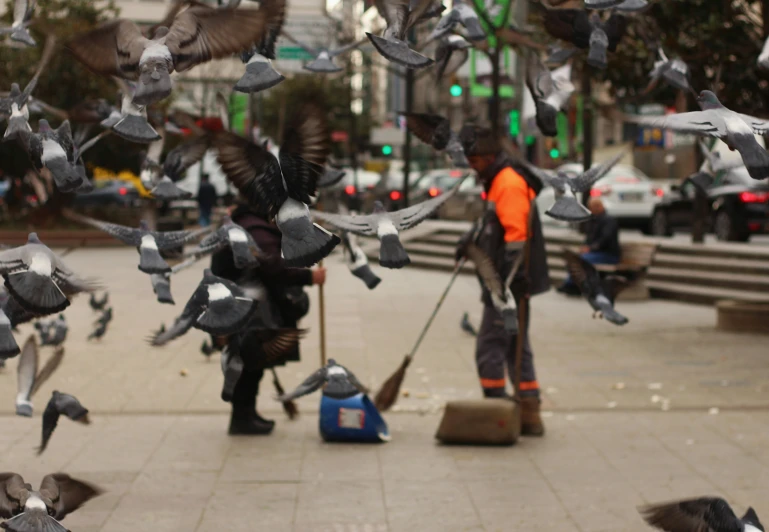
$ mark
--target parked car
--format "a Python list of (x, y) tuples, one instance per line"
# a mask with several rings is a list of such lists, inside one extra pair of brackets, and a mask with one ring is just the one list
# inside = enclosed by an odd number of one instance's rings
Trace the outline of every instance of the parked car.
[[(661, 200), (665, 193), (662, 186), (654, 183), (651, 179), (638, 169), (629, 165), (618, 164), (605, 176), (595, 183), (591, 191), (591, 196), (601, 198), (608, 214), (615, 218), (621, 228), (639, 229), (647, 233), (651, 232), (651, 218), (655, 207)], [(540, 217), (544, 224), (568, 226), (568, 222), (558, 221), (544, 214), (554, 203), (554, 192), (551, 187), (547, 187), (540, 192), (537, 201)], [(579, 163), (568, 163), (556, 169), (572, 177), (577, 176), (582, 172), (583, 166)]]
[(410, 194), (410, 203), (415, 204), (440, 195), (454, 186), (461, 177), (468, 174), (472, 170), (452, 169), (437, 169), (426, 172), (414, 183), (413, 190)]
[[(751, 178), (744, 166), (720, 173), (707, 191), (709, 210), (708, 228), (722, 241), (747, 241), (752, 234), (769, 234), (769, 180), (758, 181)], [(685, 181), (683, 185), (672, 186), (671, 190), (655, 208), (652, 219), (652, 233), (658, 236), (671, 236), (675, 230), (691, 229), (694, 217), (695, 186), (689, 181)]]
[[(381, 179), (374, 188), (374, 193), (375, 199), (380, 200), (388, 211), (397, 210), (404, 207), (403, 195), (404, 185), (403, 165), (402, 161), (392, 161), (388, 170), (383, 174)], [(409, 175), (409, 179), (410, 185), (409, 190), (410, 192), (423, 174), (416, 163), (412, 163)], [(413, 203), (410, 198), (409, 204)]]
[(483, 184), (476, 180), (476, 176), (473, 175), (464, 180), (457, 193), (442, 204), (438, 211), (438, 215), (439, 219), (474, 221), (478, 219), (483, 213), (485, 206), (486, 195)]
[(134, 206), (138, 205), (140, 196), (135, 187), (128, 181), (116, 180), (96, 180), (94, 183), (94, 189), (89, 192), (76, 192), (73, 201), (73, 207), (98, 206), (117, 206), (121, 207)]
[(328, 189), (326, 195), (331, 201), (331, 203), (342, 203), (350, 210), (362, 211), (367, 193), (371, 195), (374, 188), (381, 178), (380, 173), (364, 170), (359, 168), (357, 171), (357, 187), (356, 184), (356, 173), (354, 169), (348, 167), (344, 168), (345, 176), (335, 186)]

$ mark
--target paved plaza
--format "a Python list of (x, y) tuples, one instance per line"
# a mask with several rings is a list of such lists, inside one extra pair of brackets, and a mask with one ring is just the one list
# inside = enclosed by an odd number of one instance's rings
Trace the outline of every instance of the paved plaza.
[[(229, 407), (219, 399), (222, 379), (217, 353), (208, 362), (198, 350), (205, 335), (196, 329), (163, 348), (149, 348), (143, 338), (179, 313), (200, 278), (204, 263), (174, 276), (172, 286), (176, 307), (155, 303), (148, 276), (137, 271), (138, 257), (134, 249), (76, 250), (65, 261), (81, 274), (99, 276), (108, 286), (115, 317), (101, 343), (85, 341), (96, 315), (82, 296), (66, 312), (70, 329), (63, 366), (36, 396), (33, 420), (13, 416), (16, 387), (16, 360), (0, 371), (0, 470), (15, 470), (35, 485), (45, 473), (64, 471), (103, 486), (106, 492), (63, 521), (73, 532), (170, 531), (490, 531), (539, 530), (607, 532), (647, 530), (636, 511), (638, 504), (699, 495), (723, 495), (740, 513), (751, 504), (766, 523), (769, 518), (769, 353), (766, 337), (717, 332), (713, 308), (658, 301), (618, 303), (631, 322), (622, 329), (593, 318), (586, 302), (550, 293), (534, 299), (532, 332), (547, 431), (544, 439), (523, 439), (512, 448), (442, 447), (433, 438), (446, 400), (481, 397), (474, 366), (474, 340), (457, 326), (464, 311), (478, 325), (481, 310), (476, 279), (460, 276), (409, 370), (403, 389), (408, 392), (386, 416), (393, 436), (391, 443), (371, 446), (322, 443), (317, 428), (318, 393), (298, 400), (302, 416), (292, 423), (284, 417), (269, 378), (263, 382), (258, 409), (279, 422), (272, 437), (227, 437)], [(328, 352), (375, 391), (413, 344), (450, 276), (446, 273), (374, 268), (384, 281), (372, 292), (350, 274), (337, 253), (327, 259), (326, 312)], [(41, 430), (40, 415), (53, 388), (76, 395), (91, 412), (92, 424), (86, 427), (63, 419), (43, 456), (35, 456)], [(287, 391), (319, 367), (317, 288), (311, 288), (312, 309), (301, 325), (311, 329), (302, 346), (302, 361), (277, 370)], [(33, 330), (27, 324), (16, 337), (20, 345)]]

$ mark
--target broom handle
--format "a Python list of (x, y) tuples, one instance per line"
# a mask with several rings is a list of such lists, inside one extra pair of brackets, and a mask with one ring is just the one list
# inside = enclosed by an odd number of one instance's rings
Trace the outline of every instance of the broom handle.
[[(326, 343), (325, 312), (324, 289), (324, 284), (318, 285), (319, 291), (319, 318), (320, 340), (320, 347), (321, 367), (325, 367), (327, 359), (326, 352)], [(323, 261), (321, 260), (318, 264), (319, 267), (323, 267)]]
[(412, 359), (436, 316), (453, 284), (466, 260), (464, 257), (456, 264), (448, 284), (445, 289), (431, 315), (411, 351), (406, 357), (410, 360)]
[[(518, 317), (518, 333), (516, 336), (515, 368), (514, 389), (513, 391), (515, 399), (520, 399), (520, 388), (523, 347), (525, 340), (525, 336), (528, 332), (526, 326), (528, 310), (529, 310), (529, 299), (525, 294), (521, 301)], [(535, 202), (530, 201), (530, 211), (527, 230), (527, 238), (523, 249), (524, 269), (525, 279), (529, 279), (530, 263), (531, 228), (534, 217)]]

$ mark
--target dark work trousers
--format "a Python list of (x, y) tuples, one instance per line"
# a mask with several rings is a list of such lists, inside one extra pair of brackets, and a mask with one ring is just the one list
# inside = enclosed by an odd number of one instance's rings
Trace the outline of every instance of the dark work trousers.
[(260, 368), (256, 370), (251, 370), (244, 368), (243, 372), (236, 384), (233, 393), (232, 401), (233, 408), (240, 408), (253, 410), (255, 408), (260, 382), (264, 374), (264, 369)]
[[(506, 397), (505, 386), (505, 366), (511, 382), (514, 387), (515, 377), (515, 362), (517, 334), (511, 334), (505, 331), (501, 317), (497, 310), (492, 305), (487, 303), (484, 307), (482, 322), (477, 336), (476, 353), (476, 363), (485, 397)], [(529, 309), (527, 309), (521, 365), (520, 397), (530, 396), (539, 397), (539, 388), (536, 378), (533, 360), (533, 354), (528, 336), (529, 314)], [(521, 299), (525, 293), (513, 284), (513, 293), (519, 313), (521, 308)]]

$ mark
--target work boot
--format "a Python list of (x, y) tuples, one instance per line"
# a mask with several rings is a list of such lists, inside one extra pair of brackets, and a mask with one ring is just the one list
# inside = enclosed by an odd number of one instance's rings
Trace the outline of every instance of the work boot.
[(520, 397), (521, 417), (521, 435), (526, 436), (543, 436), (545, 431), (543, 423), (540, 414), (540, 401), (538, 397), (530, 396), (530, 397)]
[(266, 435), (271, 433), (274, 428), (274, 423), (259, 417), (252, 408), (245, 408), (241, 406), (233, 406), (228, 433), (231, 435)]

